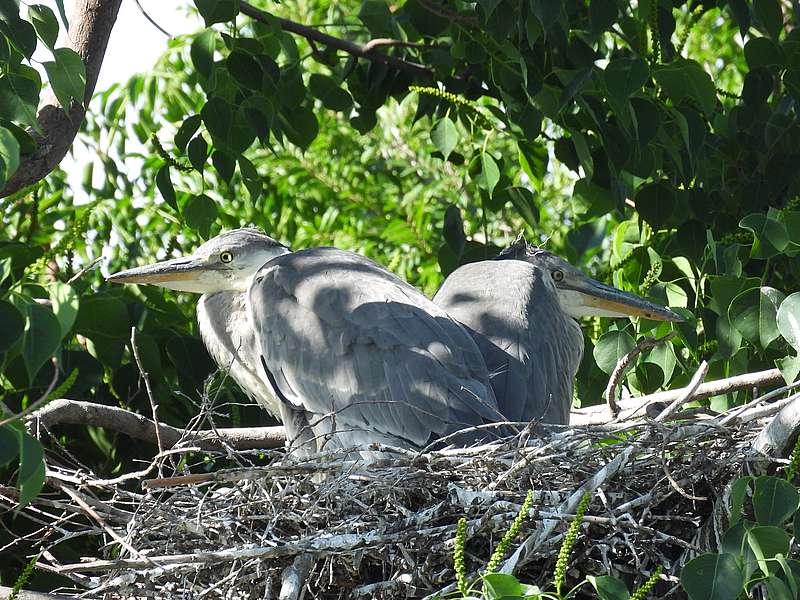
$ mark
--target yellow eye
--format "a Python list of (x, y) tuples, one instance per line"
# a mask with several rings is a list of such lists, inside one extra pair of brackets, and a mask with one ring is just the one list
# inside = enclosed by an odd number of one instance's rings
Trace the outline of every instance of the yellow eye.
[(556, 282), (560, 282), (564, 279), (564, 275), (563, 271), (559, 270), (554, 270), (551, 275), (552, 275), (552, 279)]
[(233, 259), (233, 255), (230, 251), (225, 251), (220, 254), (220, 258), (221, 262), (226, 263), (230, 263)]

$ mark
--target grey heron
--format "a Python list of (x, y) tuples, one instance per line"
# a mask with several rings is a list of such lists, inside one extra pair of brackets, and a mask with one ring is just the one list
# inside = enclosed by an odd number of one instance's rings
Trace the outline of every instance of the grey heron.
[(481, 353), (469, 333), (443, 310), (409, 284), (362, 255), (331, 248), (315, 248), (294, 252), (255, 229), (228, 231), (202, 244), (192, 255), (122, 271), (107, 277), (110, 282), (150, 284), (175, 290), (202, 294), (196, 307), (200, 333), (213, 359), (252, 397), (284, 422), (290, 443), (303, 451), (352, 447), (365, 450), (373, 443), (419, 449), (450, 435), (458, 443), (469, 443), (487, 434), (475, 432), (459, 438), (456, 432), (462, 429), (502, 421)]
[(584, 341), (580, 327), (575, 319), (586, 316), (622, 317), (635, 316), (664, 321), (683, 321), (682, 317), (674, 312), (637, 296), (596, 281), (554, 254), (528, 243), (521, 236), (495, 259), (462, 265), (448, 276), (434, 298), (434, 302), (467, 327), (481, 351), (491, 374), (490, 380), (501, 412), (511, 421), (540, 421), (556, 424), (568, 424), (573, 394), (573, 383), (582, 358)]

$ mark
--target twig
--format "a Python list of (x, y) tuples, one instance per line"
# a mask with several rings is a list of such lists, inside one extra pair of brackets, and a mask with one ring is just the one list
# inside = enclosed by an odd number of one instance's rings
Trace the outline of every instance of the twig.
[(800, 429), (800, 398), (796, 398), (782, 409), (759, 434), (753, 444), (755, 451), (774, 457), (783, 458), (790, 453)]
[(150, 24), (167, 37), (171, 39), (173, 36), (159, 25), (144, 9), (141, 4), (139, 0), (135, 0), (135, 4), (136, 4), (140, 12)]
[[(28, 417), (27, 424), (31, 427), (37, 424), (46, 427), (61, 423), (65, 424), (88, 425), (101, 427), (122, 433), (136, 439), (156, 443), (154, 422), (146, 417), (121, 408), (82, 401), (67, 399), (55, 399)], [(241, 450), (252, 449), (278, 448), (283, 447), (285, 439), (284, 428), (280, 426), (270, 427), (226, 428), (214, 430), (187, 431), (160, 422), (158, 426), (165, 447), (172, 447), (183, 439), (203, 450), (219, 450), (224, 443)]]
[(92, 262), (85, 266), (68, 280), (66, 284), (71, 284), (80, 279), (83, 275), (89, 271), (94, 269), (100, 262), (104, 261), (105, 257), (101, 256), (95, 258)]
[(640, 340), (632, 350), (620, 358), (610, 376), (606, 390), (606, 394), (607, 405), (612, 416), (616, 418), (620, 412), (620, 408), (616, 400), (616, 389), (625, 372), (636, 357), (644, 351), (655, 347), (670, 340), (677, 334), (673, 331), (660, 338), (647, 337)]
[(381, 53), (372, 48), (368, 48), (353, 42), (335, 37), (303, 24), (283, 18), (273, 16), (242, 0), (239, 4), (240, 12), (258, 21), (268, 24), (273, 24), (277, 22), (281, 29), (301, 36), (307, 39), (344, 52), (348, 54), (376, 62), (380, 62), (399, 70), (429, 79), (433, 77), (434, 72), (423, 65), (405, 60), (391, 55)]
[(684, 404), (692, 398), (708, 372), (708, 364), (704, 359), (686, 387), (685, 387), (681, 396), (677, 398), (660, 413), (654, 420), (661, 423), (671, 416)]
[(436, 47), (428, 44), (414, 42), (410, 42), (388, 38), (375, 38), (366, 43), (362, 47), (363, 52), (369, 52), (379, 47), (388, 47), (393, 46), (414, 48), (427, 49), (436, 49)]
[[(153, 427), (159, 452), (163, 454), (165, 449), (161, 434), (161, 430), (158, 424), (157, 409), (158, 407), (155, 401), (150, 384), (148, 373), (144, 369), (136, 340), (136, 328), (131, 326), (131, 346), (135, 361), (140, 374), (144, 381), (147, 395), (151, 406), (153, 421)], [(158, 472), (160, 477), (163, 476), (162, 467), (162, 461), (158, 462)]]
[(54, 370), (53, 376), (45, 392), (35, 401), (23, 410), (18, 413), (0, 421), (0, 427), (23, 418), (32, 413), (41, 405), (46, 402), (50, 394), (56, 386), (59, 372), (58, 365), (54, 356), (51, 360)]

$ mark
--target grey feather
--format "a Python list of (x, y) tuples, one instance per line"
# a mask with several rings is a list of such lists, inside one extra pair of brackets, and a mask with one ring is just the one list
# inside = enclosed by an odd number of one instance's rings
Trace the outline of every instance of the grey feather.
[(555, 287), (549, 274), (539, 267), (520, 260), (491, 260), (464, 265), (449, 275), (433, 300), (468, 329), (478, 345), (491, 374), (490, 380), (501, 412), (512, 421), (540, 420), (551, 423), (568, 423), (574, 380), (583, 353), (583, 338), (578, 324), (561, 310)]
[[(366, 447), (375, 441), (407, 447), (421, 447), (465, 427), (503, 420), (497, 406), (482, 356), (471, 336), (443, 310), (402, 280), (362, 256), (332, 248), (316, 248), (274, 258), (257, 272), (249, 292), (249, 302), (265, 367), (273, 376), (281, 396), (296, 411), (304, 412), (309, 428), (317, 421), (315, 432), (331, 438), (330, 443), (345, 447)], [(475, 434), (461, 443), (480, 438)]]

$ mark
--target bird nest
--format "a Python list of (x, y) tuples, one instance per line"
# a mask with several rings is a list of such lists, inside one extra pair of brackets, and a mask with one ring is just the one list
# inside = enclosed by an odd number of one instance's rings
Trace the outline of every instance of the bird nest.
[[(422, 454), (381, 447), (374, 448), (382, 458), (365, 466), (344, 455), (322, 454), (298, 460), (279, 450), (205, 452), (197, 463), (175, 470), (169, 461), (179, 449), (166, 452), (146, 470), (103, 482), (82, 470), (48, 466), (48, 491), (22, 512), (42, 526), (38, 534), (40, 551), (37, 567), (69, 577), (76, 586), (59, 593), (86, 597), (227, 598), (408, 598), (419, 598), (454, 590), (454, 539), (458, 520), (467, 518), (466, 565), (469, 576), (476, 577), (521, 508), (528, 491), (533, 490), (533, 505), (501, 568), (524, 581), (548, 585), (561, 542), (584, 492), (592, 496), (566, 575), (569, 582), (588, 574), (614, 574), (637, 586), (661, 565), (660, 595), (675, 594), (681, 565), (698, 553), (715, 548), (726, 523), (726, 489), (743, 472), (764, 472), (780, 461), (753, 450), (771, 416), (793, 403), (791, 397), (778, 402), (705, 418), (648, 418), (539, 432), (529, 428), (502, 442), (476, 448), (441, 450)], [(61, 545), (81, 535), (95, 540), (96, 555), (76, 560)], [(0, 506), (13, 507), (13, 498), (2, 492)], [(161, 478), (150, 479), (158, 468)]]

